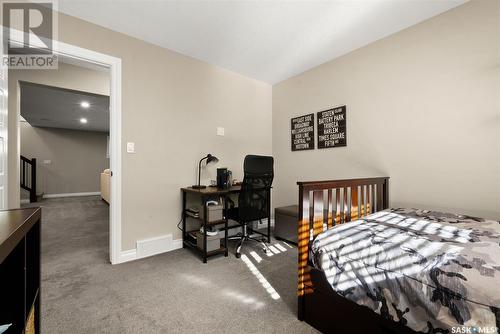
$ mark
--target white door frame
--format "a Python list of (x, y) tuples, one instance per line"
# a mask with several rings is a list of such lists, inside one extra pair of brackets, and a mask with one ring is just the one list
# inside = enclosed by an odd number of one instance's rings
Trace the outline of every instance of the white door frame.
[[(0, 64), (0, 138), (4, 141), (0, 143), (0, 178), (2, 179), (0, 182), (0, 209), (3, 210), (9, 208), (8, 198), (9, 196), (9, 180), (8, 155), (9, 135), (8, 130), (9, 126), (8, 113), (8, 68), (6, 65)], [(0, 44), (0, 57), (3, 57), (7, 54), (3, 44), (3, 32), (4, 34), (3, 26), (0, 25)]]
[[(54, 41), (54, 53), (62, 56), (107, 67), (110, 72), (110, 160), (110, 169), (112, 172), (110, 198), (110, 208), (109, 245), (110, 263), (115, 264), (125, 262), (121, 255), (121, 184), (121, 127), (121, 116), (122, 112), (121, 107), (121, 59), (108, 55), (73, 45), (58, 41)], [(17, 145), (17, 157), (19, 165), (20, 149), (20, 145)], [(20, 135), (20, 126), (18, 121), (18, 133)], [(22, 45), (23, 41), (14, 41)], [(19, 172), (19, 166), (16, 168)]]

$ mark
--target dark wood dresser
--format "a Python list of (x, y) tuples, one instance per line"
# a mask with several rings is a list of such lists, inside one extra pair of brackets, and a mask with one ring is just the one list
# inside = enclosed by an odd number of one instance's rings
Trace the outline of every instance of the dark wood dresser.
[(39, 333), (40, 329), (40, 236), (41, 208), (27, 208), (11, 210), (0, 211), (0, 333)]

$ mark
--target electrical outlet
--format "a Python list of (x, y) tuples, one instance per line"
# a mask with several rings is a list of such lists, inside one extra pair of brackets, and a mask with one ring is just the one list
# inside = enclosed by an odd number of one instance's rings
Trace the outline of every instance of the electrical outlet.
[(217, 135), (219, 136), (223, 136), (225, 135), (225, 131), (224, 127), (217, 127)]

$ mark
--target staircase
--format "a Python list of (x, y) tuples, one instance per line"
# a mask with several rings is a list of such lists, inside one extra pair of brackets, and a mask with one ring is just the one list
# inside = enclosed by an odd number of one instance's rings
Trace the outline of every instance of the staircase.
[(36, 187), (36, 158), (29, 159), (21, 155), (20, 158), (20, 184), (21, 188), (27, 190), (30, 195), (30, 203), (37, 202)]

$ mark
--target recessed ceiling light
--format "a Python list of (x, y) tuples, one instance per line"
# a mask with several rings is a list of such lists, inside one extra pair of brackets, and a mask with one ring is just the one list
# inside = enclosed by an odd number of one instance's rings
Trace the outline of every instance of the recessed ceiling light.
[(80, 123), (85, 124), (88, 122), (86, 118), (81, 118), (80, 121)]
[(85, 101), (82, 101), (80, 104), (82, 108), (89, 108), (90, 106), (89, 102)]

